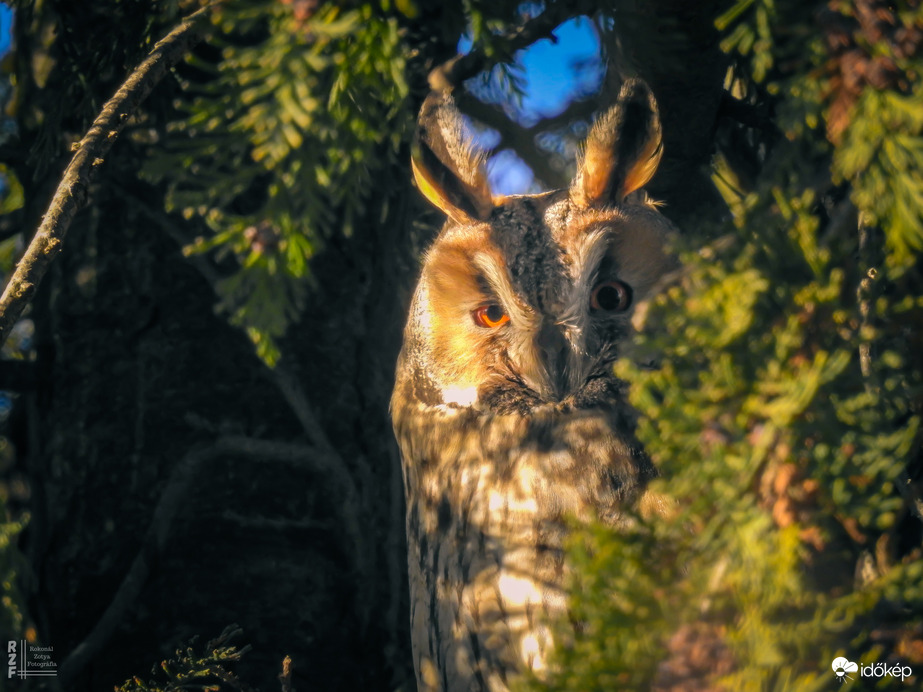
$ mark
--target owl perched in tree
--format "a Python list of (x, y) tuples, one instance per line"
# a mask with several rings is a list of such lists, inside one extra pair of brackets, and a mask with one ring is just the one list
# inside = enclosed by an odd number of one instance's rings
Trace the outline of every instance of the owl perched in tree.
[(661, 155), (661, 131), (654, 98), (642, 81), (626, 82), (615, 106), (599, 118), (590, 134), (570, 188), (535, 195), (494, 197), (487, 186), (483, 157), (466, 141), (460, 117), (448, 95), (431, 95), (422, 107), (412, 166), (419, 189), (450, 218), (426, 256), (406, 327), (391, 406), (395, 433), (401, 449), (406, 494), (412, 645), (419, 689), (458, 692), (506, 690), (511, 677), (527, 668), (541, 675), (553, 642), (549, 622), (566, 614), (567, 566), (562, 548), (569, 518), (598, 519), (616, 525), (627, 503), (635, 502), (656, 471), (636, 439), (622, 383), (612, 374), (612, 365), (629, 330), (632, 309), (671, 264), (663, 243), (672, 226), (639, 189), (653, 176)]

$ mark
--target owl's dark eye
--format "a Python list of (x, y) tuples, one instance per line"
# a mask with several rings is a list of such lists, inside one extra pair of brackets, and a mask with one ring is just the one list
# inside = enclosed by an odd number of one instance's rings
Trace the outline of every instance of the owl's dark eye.
[(620, 281), (606, 281), (597, 285), (593, 290), (591, 296), (590, 305), (591, 309), (609, 312), (623, 312), (630, 307), (632, 300), (632, 290), (628, 285)]
[(509, 321), (509, 316), (499, 304), (494, 303), (479, 307), (473, 311), (472, 315), (475, 323), (480, 327), (489, 328), (496, 328), (501, 326)]

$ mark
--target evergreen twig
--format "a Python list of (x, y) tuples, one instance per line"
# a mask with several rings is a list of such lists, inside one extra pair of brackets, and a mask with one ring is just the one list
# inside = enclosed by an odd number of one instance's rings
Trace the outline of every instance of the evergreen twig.
[(861, 261), (868, 266), (857, 290), (857, 299), (860, 316), (860, 342), (859, 347), (860, 369), (863, 377), (866, 390), (871, 394), (878, 395), (880, 388), (872, 361), (872, 352), (873, 340), (870, 334), (874, 318), (873, 288), (878, 272), (870, 258), (870, 235), (872, 231), (864, 214), (859, 214), (859, 251)]

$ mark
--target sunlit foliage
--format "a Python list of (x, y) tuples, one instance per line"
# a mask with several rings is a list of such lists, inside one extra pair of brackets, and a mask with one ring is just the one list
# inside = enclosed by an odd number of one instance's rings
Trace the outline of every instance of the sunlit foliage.
[(151, 671), (151, 678), (145, 679), (137, 675), (117, 688), (116, 692), (178, 692), (191, 689), (209, 690), (216, 692), (220, 690), (248, 690), (252, 688), (237, 677), (233, 670), (234, 664), (249, 651), (250, 646), (239, 647), (230, 643), (241, 635), (241, 630), (232, 624), (216, 638), (199, 648), (194, 640), (184, 648), (177, 649), (172, 658), (163, 661)]
[[(650, 309), (641, 339), (645, 351), (661, 354), (653, 371), (621, 362), (619, 372), (632, 382), (631, 399), (642, 414), (639, 434), (664, 475), (652, 490), (669, 498), (664, 517), (640, 517), (627, 537), (595, 529), (578, 537), (571, 551), (578, 565), (575, 618), (584, 623), (557, 661), (551, 688), (565, 690), (656, 689), (829, 690), (837, 655), (860, 663), (902, 662), (920, 675), (923, 664), (923, 556), (921, 552), (920, 425), (923, 366), (920, 344), (923, 309), (920, 256), (923, 229), (921, 85), (923, 13), (916, 2), (899, 4), (896, 12), (879, 3), (830, 3), (832, 8), (744, 0), (716, 19), (734, 66), (727, 81), (732, 93), (773, 114), (776, 128), (760, 140), (762, 171), (749, 190), (717, 159), (716, 180), (734, 214), (718, 240), (702, 248), (690, 232), (675, 244), (684, 267)], [(906, 683), (888, 677), (877, 684), (896, 689)]]
[(185, 248), (187, 253), (232, 253), (242, 269), (221, 280), (216, 289), (232, 322), (248, 330), (263, 358), (271, 363), (279, 357), (275, 340), (301, 312), (309, 282), (308, 261), (319, 245), (338, 235), (349, 236), (374, 202), (387, 215), (387, 172), (412, 123), (404, 74), (406, 46), (400, 43), (397, 20), (376, 3), (313, 3), (237, 0), (222, 4), (215, 12), (216, 31), (207, 50), (190, 60), (179, 111), (185, 116), (171, 124), (166, 139), (155, 144), (143, 172), (150, 180), (168, 184), (167, 209), (203, 219), (212, 232)]

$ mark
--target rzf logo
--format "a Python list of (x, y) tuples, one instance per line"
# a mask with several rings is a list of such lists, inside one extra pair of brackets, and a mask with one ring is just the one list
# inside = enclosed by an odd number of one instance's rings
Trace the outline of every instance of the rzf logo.
[(8, 641), (7, 650), (8, 648), (8, 678), (11, 678), (15, 676), (17, 669), (17, 641)]

